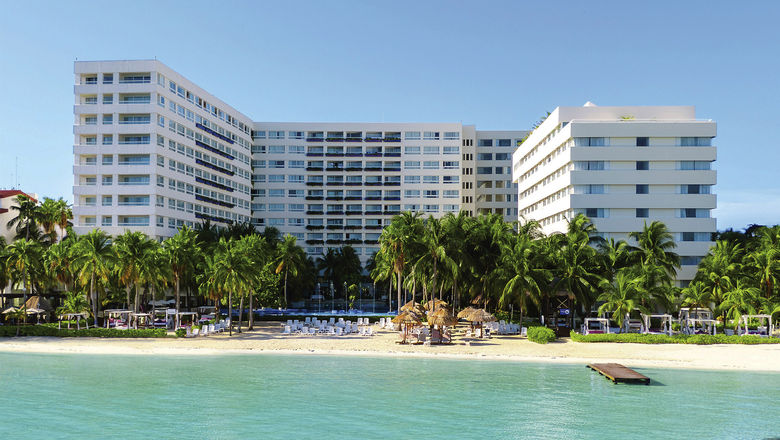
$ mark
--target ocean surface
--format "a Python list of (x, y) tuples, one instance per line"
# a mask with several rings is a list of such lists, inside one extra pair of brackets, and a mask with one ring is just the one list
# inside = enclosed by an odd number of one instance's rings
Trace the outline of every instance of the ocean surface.
[(34, 438), (279, 439), (563, 439), (756, 439), (780, 437), (780, 374), (675, 370), (636, 368), (653, 380), (651, 386), (614, 384), (583, 366), (463, 360), (277, 355), (173, 356), (60, 355), (0, 353), (0, 439)]

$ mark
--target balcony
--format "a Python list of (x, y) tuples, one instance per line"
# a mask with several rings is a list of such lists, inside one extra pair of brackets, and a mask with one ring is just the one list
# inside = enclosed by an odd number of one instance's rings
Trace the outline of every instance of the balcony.
[(344, 215), (344, 211), (342, 210), (334, 210), (330, 211), (327, 211), (327, 215)]
[(347, 181), (346, 183), (345, 181), (345, 186), (358, 186), (362, 185), (362, 182), (360, 181)]
[(306, 170), (309, 171), (322, 171), (323, 169), (323, 167), (315, 167), (311, 166), (313, 167), (307, 167)]
[(308, 186), (323, 186), (323, 182), (319, 181), (320, 182), (314, 181), (307, 181), (306, 184)]
[(195, 144), (214, 153), (222, 156), (227, 158), (231, 160), (236, 159), (231, 155), (211, 146), (200, 141), (195, 140)]
[(309, 137), (305, 139), (307, 140), (305, 141), (310, 142), (323, 142), (324, 140), (324, 138), (313, 137)]
[(324, 244), (324, 240), (306, 240), (306, 244), (315, 245), (319, 245)]
[(364, 200), (368, 201), (377, 200), (381, 200), (381, 196), (366, 196)]
[(195, 123), (196, 127), (222, 140), (231, 144), (234, 144), (234, 141), (230, 138), (219, 133), (199, 123)]
[(344, 200), (344, 197), (338, 196), (330, 196), (326, 197), (326, 200), (337, 200), (339, 201)]
[(401, 170), (401, 168), (399, 167), (388, 167), (384, 168), (384, 171), (389, 172), (400, 172)]
[(348, 167), (343, 169), (345, 170), (343, 171), (352, 172), (359, 172), (363, 170), (362, 168), (356, 167)]
[(231, 192), (235, 191), (231, 187), (208, 180), (204, 179), (200, 177), (195, 177), (196, 182), (202, 183), (211, 186), (230, 192)]
[(360, 196), (348, 196), (344, 197), (344, 200), (350, 201), (351, 200), (360, 200), (363, 198)]
[(333, 172), (340, 172), (344, 171), (344, 168), (338, 167), (330, 167), (326, 168), (326, 171)]
[(386, 186), (400, 186), (401, 182), (399, 181), (385, 181), (384, 184)]
[(390, 197), (384, 197), (384, 200), (389, 201), (396, 201), (400, 200), (400, 196), (392, 196)]
[(323, 196), (307, 196), (306, 195), (305, 200), (323, 200)]
[(365, 185), (368, 186), (381, 186), (382, 184), (382, 182), (380, 181), (377, 181), (373, 182), (365, 182)]
[(196, 163), (222, 173), (226, 174), (230, 176), (234, 176), (235, 173), (227, 169), (218, 166), (208, 162), (196, 158), (195, 161)]
[(327, 142), (343, 142), (345, 139), (342, 137), (328, 137), (324, 139)]
[(371, 166), (367, 166), (363, 169), (366, 171), (382, 171), (382, 167), (381, 166), (379, 167)]
[(374, 229), (374, 230), (378, 229), (382, 229), (382, 226), (380, 225), (367, 225), (363, 228), (368, 229)]
[(327, 184), (327, 186), (343, 186), (344, 184), (344, 182), (334, 181), (328, 181)]
[(362, 211), (346, 211), (346, 215), (362, 215)]
[(323, 215), (324, 213), (325, 212), (320, 210), (318, 211), (313, 210), (309, 210), (305, 212), (307, 213), (305, 214), (310, 215)]
[(365, 211), (364, 215), (382, 215), (382, 211), (380, 210), (376, 210), (378, 211)]
[(320, 230), (324, 229), (324, 226), (320, 225), (307, 225), (306, 228), (308, 230)]
[(384, 152), (384, 157), (400, 157), (401, 155), (401, 153), (399, 152), (386, 152), (385, 154)]
[(366, 244), (378, 244), (379, 242), (379, 240), (364, 240), (363, 243)]

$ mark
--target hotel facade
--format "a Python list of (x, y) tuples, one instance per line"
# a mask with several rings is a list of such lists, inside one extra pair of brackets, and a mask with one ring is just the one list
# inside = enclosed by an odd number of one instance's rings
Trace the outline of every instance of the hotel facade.
[(710, 164), (715, 160), (715, 122), (696, 120), (693, 107), (559, 107), (535, 130), (486, 131), (458, 123), (336, 123), (256, 122), (156, 60), (75, 62), (74, 69), (74, 228), (79, 235), (98, 227), (115, 236), (131, 228), (159, 240), (174, 235), (180, 227), (208, 220), (217, 225), (250, 222), (259, 228), (272, 227), (296, 237), (309, 256), (317, 257), (330, 248), (352, 245), (364, 263), (377, 248), (380, 231), (398, 214), (407, 210), (437, 217), (462, 211), (472, 215), (497, 212), (507, 220), (539, 219), (546, 233), (565, 230), (566, 220), (581, 211), (590, 217), (605, 238), (625, 239), (630, 231), (641, 230), (645, 220), (663, 220), (674, 234), (684, 266), (677, 278), (683, 282), (692, 279), (696, 264), (712, 244), (715, 173)]
[(716, 171), (711, 167), (716, 158), (716, 148), (712, 141), (716, 134), (716, 123), (710, 120), (696, 120), (694, 106), (601, 107), (588, 103), (582, 107), (560, 107), (555, 109), (529, 136), (513, 154), (513, 181), (517, 184), (520, 218), (539, 220), (546, 234), (567, 230), (567, 221), (580, 212), (590, 217), (603, 239), (628, 240), (628, 234), (655, 220), (663, 221), (673, 235), (682, 266), (677, 275), (678, 284), (683, 286), (693, 279), (699, 262), (713, 244), (712, 235), (716, 230), (716, 219), (711, 216), (717, 200), (712, 188), (716, 183)]
[(98, 227), (115, 236), (126, 229), (139, 230), (159, 240), (172, 235), (183, 225), (193, 225), (207, 219), (222, 227), (232, 222), (251, 222), (259, 228), (273, 226), (283, 234), (293, 234), (311, 257), (320, 256), (328, 247), (353, 246), (364, 263), (378, 247), (378, 236), (393, 216), (407, 210), (440, 217), (448, 213), (500, 213), (509, 222), (517, 219), (517, 190), (510, 180), (511, 153), (528, 131), (478, 131), (474, 126), (457, 123), (329, 123), (255, 122), (156, 60), (136, 61), (91, 61), (75, 63), (74, 150), (74, 221), (77, 234)]

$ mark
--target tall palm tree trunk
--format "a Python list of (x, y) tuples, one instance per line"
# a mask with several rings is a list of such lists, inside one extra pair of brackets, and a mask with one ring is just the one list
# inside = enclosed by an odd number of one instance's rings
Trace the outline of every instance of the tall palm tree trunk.
[(230, 322), (229, 327), (229, 335), (232, 336), (232, 329), (233, 325), (232, 318), (232, 289), (229, 293), (228, 304), (228, 321)]
[(135, 283), (135, 295), (134, 308), (134, 312), (137, 313), (139, 312), (140, 292), (140, 288), (139, 283)]
[(250, 293), (249, 298), (249, 309), (248, 326), (247, 330), (249, 331), (253, 330), (254, 319), (253, 306), (253, 295), (254, 294)]
[(94, 327), (98, 327), (97, 312), (98, 312), (97, 307), (97, 298), (95, 297), (94, 282), (94, 272), (91, 276), (90, 285), (90, 298), (92, 299)]
[(242, 327), (243, 311), (244, 297), (242, 296), (240, 297), (239, 308), (239, 312), (238, 329), (238, 333), (242, 333), (241, 325)]
[(401, 301), (402, 277), (401, 271), (397, 272), (398, 281), (397, 288), (397, 313), (399, 313), (400, 315)]
[(288, 273), (288, 269), (286, 265), (285, 268), (284, 287), (284, 304), (285, 308), (288, 308), (287, 286)]
[(180, 282), (179, 277), (177, 274), (175, 282), (176, 290), (176, 310), (175, 329), (178, 329), (180, 324), (180, 319), (179, 315), (180, 311)]

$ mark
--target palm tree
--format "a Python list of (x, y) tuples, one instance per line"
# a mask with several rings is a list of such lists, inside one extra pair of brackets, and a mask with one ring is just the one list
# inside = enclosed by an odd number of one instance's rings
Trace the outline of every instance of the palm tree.
[(704, 284), (698, 281), (694, 281), (686, 287), (682, 289), (683, 300), (682, 305), (692, 308), (697, 308), (710, 309), (710, 305), (712, 301), (712, 293), (706, 288)]
[(615, 280), (611, 283), (604, 279), (600, 285), (602, 292), (597, 299), (605, 301), (599, 308), (599, 313), (612, 312), (612, 318), (618, 323), (619, 327), (623, 328), (624, 318), (634, 310), (647, 311), (647, 308), (643, 304), (641, 279), (632, 275), (630, 269), (622, 269), (615, 276)]
[(741, 244), (718, 239), (707, 255), (703, 258), (699, 265), (695, 279), (702, 282), (711, 293), (714, 300), (718, 303), (722, 302), (726, 291), (731, 289), (734, 281), (739, 277), (742, 271), (743, 248)]
[(752, 253), (747, 256), (747, 265), (754, 270), (756, 280), (764, 293), (766, 298), (770, 298), (772, 296), (774, 289), (780, 278), (780, 250), (773, 248), (764, 248)]
[(456, 215), (449, 213), (443, 217), (441, 221), (444, 229), (444, 233), (447, 238), (445, 246), (447, 254), (452, 258), (456, 265), (455, 270), (449, 274), (452, 287), (452, 303), (453, 309), (458, 309), (459, 291), (459, 284), (462, 279), (467, 276), (471, 262), (471, 255), (467, 250), (466, 242), (469, 228), (471, 227), (472, 218), (465, 211), (461, 211)]
[(7, 222), (7, 228), (15, 227), (18, 236), (30, 239), (31, 230), (37, 228), (37, 224), (39, 216), (38, 203), (30, 197), (24, 194), (20, 194), (15, 197), (16, 203), (12, 205), (10, 209), (18, 213), (14, 218)]
[(180, 306), (180, 288), (183, 280), (196, 266), (200, 251), (197, 241), (197, 232), (185, 226), (172, 237), (163, 242), (164, 255), (172, 273), (175, 287), (176, 309), (176, 314), (175, 328), (178, 329), (180, 324), (179, 320)]
[(76, 245), (75, 251), (74, 266), (77, 271), (77, 278), (82, 285), (88, 285), (93, 312), (94, 326), (98, 325), (97, 320), (99, 303), (95, 288), (97, 283), (103, 285), (108, 282), (116, 260), (116, 255), (107, 235), (99, 229), (95, 229), (85, 235), (80, 237)]
[(739, 320), (743, 314), (754, 314), (757, 310), (755, 305), (761, 294), (761, 290), (753, 286), (749, 286), (746, 282), (739, 280), (734, 288), (726, 292), (724, 296), (724, 301), (720, 304), (719, 308), (723, 314), (725, 326), (727, 322), (726, 319), (729, 318), (734, 322), (736, 328), (739, 324)]
[[(239, 296), (252, 289), (253, 282), (252, 276), (252, 260), (248, 258), (244, 251), (244, 247), (238, 244), (233, 240), (226, 240), (222, 238), (217, 245), (213, 261), (210, 262), (210, 269), (212, 272), (207, 284), (209, 288), (221, 292), (220, 296), (224, 295), (225, 290), (228, 294), (228, 316), (232, 318), (232, 295), (235, 291)], [(232, 336), (232, 319), (229, 332)]]
[(571, 220), (566, 234), (558, 233), (551, 235), (549, 240), (545, 241), (546, 253), (552, 256), (553, 264), (553, 274), (557, 279), (553, 286), (553, 290), (565, 290), (583, 306), (586, 311), (590, 309), (596, 296), (596, 290), (601, 283), (603, 279), (599, 274), (599, 266), (596, 251), (590, 244), (598, 244), (602, 240), (594, 240), (593, 235), (596, 231), (589, 219), (582, 214), (578, 214), (575, 218)]
[(9, 311), (6, 313), (5, 318), (8, 322), (13, 319), (16, 320), (17, 325), (16, 334), (17, 338), (19, 336), (21, 323), (24, 320), (26, 323), (26, 304), (20, 308), (15, 310)]
[[(339, 260), (337, 251), (330, 247), (322, 256), (317, 259), (317, 269), (322, 272), (323, 279), (330, 281), (333, 285), (337, 285), (338, 281), (336, 278), (338, 271)], [(334, 300), (335, 300), (335, 292), (330, 292)]]
[(73, 240), (64, 240), (53, 245), (46, 249), (44, 258), (45, 270), (53, 280), (64, 285), (66, 291), (70, 291), (73, 280), (73, 261), (74, 257)]
[(69, 221), (74, 218), (71, 207), (64, 199), (60, 198), (54, 202), (54, 207), (53, 211), (55, 222), (59, 227), (61, 236), (60, 240), (64, 239), (68, 229), (73, 224)]
[[(265, 238), (255, 233), (256, 234), (247, 235), (241, 238), (240, 245), (243, 246), (245, 253), (250, 260), (250, 283), (248, 287), (247, 293), (249, 301), (249, 307), (248, 330), (253, 330), (254, 317), (253, 306), (254, 304), (253, 299), (260, 286), (260, 280), (261, 274), (265, 267), (268, 263), (270, 251), (266, 242)], [(240, 309), (240, 315), (243, 310), (243, 297)], [(239, 319), (239, 333), (241, 329), (241, 319)], [(296, 247), (303, 255), (303, 250), (297, 246)], [(295, 273), (297, 275), (297, 267)]]
[(502, 216), (498, 214), (490, 214), (488, 215), (481, 215), (472, 222), (467, 247), (473, 257), (471, 261), (471, 268), (472, 276), (478, 281), (472, 287), (472, 296), (482, 296), (486, 308), (490, 297), (491, 293), (500, 289), (494, 289), (492, 284), (499, 281), (495, 270), (502, 254), (514, 232), (509, 224), (504, 221)]
[(440, 271), (447, 273), (453, 273), (457, 270), (457, 266), (453, 259), (447, 254), (447, 237), (440, 221), (431, 216), (425, 222), (424, 232), (421, 240), (424, 251), (414, 265), (425, 269), (431, 273), (430, 284), (431, 297), (434, 304), (437, 296), (437, 288), (440, 298), (443, 290), (443, 283), (439, 283)]
[(0, 310), (5, 309), (5, 287), (9, 284), (10, 280), (10, 276), (8, 271), (7, 262), (6, 242), (4, 237), (0, 236)]
[(276, 261), (277, 265), (275, 271), (278, 274), (284, 270), (284, 303), (286, 309), (288, 306), (287, 283), (289, 274), (296, 278), (299, 269), (305, 260), (305, 254), (302, 248), (296, 244), (296, 238), (288, 233), (284, 238), (277, 246), (276, 253), (277, 254)]
[(501, 269), (508, 280), (499, 299), (499, 305), (504, 306), (509, 303), (516, 301), (520, 304), (520, 322), (522, 323), (524, 311), (528, 309), (529, 301), (537, 306), (541, 307), (543, 292), (542, 286), (548, 285), (552, 280), (551, 272), (544, 267), (544, 263), (536, 245), (531, 239), (531, 234), (524, 234), (514, 237), (509, 246), (505, 246), (501, 261)]
[(152, 252), (156, 249), (157, 243), (149, 238), (141, 232), (129, 230), (114, 239), (114, 247), (116, 251), (118, 259), (116, 268), (120, 282), (124, 284), (127, 300), (127, 305), (130, 309), (130, 293), (132, 288), (135, 287), (135, 299), (133, 302), (133, 308), (134, 312), (138, 312), (139, 308), (141, 274), (145, 265), (149, 265)]
[(634, 248), (633, 251), (644, 273), (642, 279), (643, 288), (657, 299), (662, 299), (666, 290), (672, 285), (672, 280), (680, 266), (680, 258), (672, 249), (677, 248), (672, 236), (665, 224), (659, 221), (654, 221), (649, 225), (645, 222), (642, 231), (629, 233), (629, 237), (638, 242), (638, 248)]
[(24, 303), (26, 304), (33, 283), (33, 279), (42, 274), (43, 270), (42, 259), (43, 252), (40, 244), (34, 241), (26, 239), (20, 239), (15, 241), (6, 248), (6, 264), (11, 274), (11, 278), (17, 282), (22, 282), (24, 286)]
[(411, 261), (409, 257), (414, 253), (413, 247), (414, 247), (413, 239), (420, 236), (422, 231), (422, 224), (419, 213), (404, 212), (400, 215), (393, 218), (391, 224), (383, 230), (380, 236), (380, 247), (385, 253), (387, 258), (392, 262), (394, 270), (397, 276), (397, 310), (400, 314), (401, 300), (401, 289), (403, 284), (402, 279), (406, 263)]

